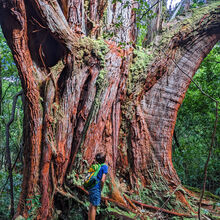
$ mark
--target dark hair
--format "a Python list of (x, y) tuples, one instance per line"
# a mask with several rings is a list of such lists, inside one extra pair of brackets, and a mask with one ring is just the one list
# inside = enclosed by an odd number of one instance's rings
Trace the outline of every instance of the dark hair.
[(106, 158), (106, 154), (102, 152), (97, 154), (96, 154), (95, 158), (98, 163), (100, 164), (105, 163)]

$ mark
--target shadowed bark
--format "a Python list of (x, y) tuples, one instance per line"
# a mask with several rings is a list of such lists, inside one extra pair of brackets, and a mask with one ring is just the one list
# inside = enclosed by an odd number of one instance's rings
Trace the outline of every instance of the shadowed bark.
[[(190, 78), (183, 74), (179, 68), (192, 77), (205, 57), (219, 39), (219, 8), (215, 6), (207, 8), (190, 22), (179, 26), (170, 37), (160, 39), (162, 44), (153, 46), (148, 50), (143, 50), (144, 58), (139, 57), (140, 52), (128, 43), (136, 41), (135, 15), (131, 6), (123, 9), (120, 2), (114, 3), (104, 1), (91, 1), (87, 2), (71, 0), (67, 1), (26, 0), (8, 1), (0, 0), (0, 18), (3, 31), (12, 52), (17, 65), (25, 96), (24, 117), (24, 155), (25, 159), (23, 175), (22, 190), (16, 216), (21, 215), (27, 217), (33, 197), (40, 194), (40, 205), (35, 219), (46, 219), (53, 216), (54, 198), (65, 189), (66, 177), (73, 169), (77, 177), (81, 175), (93, 161), (96, 153), (102, 151), (107, 152), (107, 162), (110, 168), (110, 180), (113, 185), (110, 196), (113, 200), (129, 205), (128, 201), (118, 189), (119, 185), (125, 184), (124, 191), (133, 193), (145, 187), (153, 191), (153, 184), (159, 185), (157, 192), (165, 201), (165, 192), (175, 192), (176, 197), (187, 207), (191, 209), (181, 190), (176, 190), (181, 184), (172, 163), (172, 139), (177, 113), (190, 82)], [(103, 32), (109, 31), (116, 33), (113, 37), (104, 40), (99, 38)], [(119, 28), (114, 25), (120, 15), (123, 20), (123, 27)], [(138, 59), (145, 59), (149, 57), (143, 68), (138, 63)], [(118, 46), (118, 42), (123, 42), (126, 46), (122, 48)]]

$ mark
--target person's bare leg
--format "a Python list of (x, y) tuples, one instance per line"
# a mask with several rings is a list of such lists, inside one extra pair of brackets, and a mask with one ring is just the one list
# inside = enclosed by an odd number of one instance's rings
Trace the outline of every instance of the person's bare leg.
[(88, 220), (92, 219), (91, 218), (91, 213), (90, 215), (91, 211), (91, 205), (90, 203), (88, 214)]
[(90, 220), (95, 220), (96, 216), (96, 211), (97, 207), (92, 205), (89, 207), (91, 207), (90, 212)]

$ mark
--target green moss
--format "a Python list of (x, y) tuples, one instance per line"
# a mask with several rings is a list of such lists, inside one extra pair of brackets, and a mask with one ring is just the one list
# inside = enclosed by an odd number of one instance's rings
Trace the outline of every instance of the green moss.
[[(175, 193), (172, 192), (168, 186), (166, 182), (166, 180), (161, 177), (160, 178), (158, 174), (155, 178), (150, 177), (151, 181), (151, 185), (148, 185), (150, 186), (144, 188), (141, 184), (140, 180), (139, 182), (138, 180), (139, 184), (138, 194), (132, 194), (130, 197), (135, 200), (139, 200), (146, 204), (164, 208), (169, 210), (176, 209), (174, 210), (179, 210), (181, 212), (186, 211), (190, 211), (186, 209), (186, 208), (176, 197)], [(178, 191), (182, 191), (182, 187), (180, 185), (177, 190)]]
[(157, 48), (158, 51), (162, 50), (167, 44), (177, 33), (181, 32), (181, 34), (188, 33), (190, 33), (199, 27), (198, 23), (202, 21), (202, 18), (207, 14), (214, 10), (212, 9), (220, 10), (216, 8), (219, 6), (219, 2), (214, 2), (205, 7), (198, 8), (190, 10), (193, 12), (189, 18), (186, 18), (181, 22), (171, 24), (167, 27), (162, 30), (162, 35), (159, 44), (152, 42), (149, 46), (149, 48), (153, 47)]
[(95, 40), (96, 39), (87, 38), (87, 37), (80, 40), (80, 47), (76, 57), (79, 63), (80, 62), (88, 62), (89, 58), (89, 57), (94, 56), (99, 60), (100, 67), (101, 69), (98, 76), (96, 81), (97, 91), (98, 97), (100, 94), (100, 90), (107, 86), (108, 85), (105, 77), (107, 72), (105, 66), (106, 63), (105, 58), (106, 54), (110, 51), (109, 50), (108, 46), (102, 38)]
[(109, 51), (108, 46), (102, 38), (97, 39), (93, 39), (88, 37), (86, 37), (79, 40), (79, 49), (80, 49), (84, 51), (85, 55), (88, 55), (92, 53), (98, 57), (96, 58), (103, 59), (104, 59), (104, 57), (108, 51)]
[[(213, 199), (217, 201), (220, 201), (220, 197), (211, 193), (212, 192), (206, 191), (205, 190), (204, 197)], [(189, 186), (185, 186), (186, 188), (193, 192), (201, 194), (199, 193), (201, 193), (201, 189), (194, 187)]]
[(77, 65), (81, 67), (85, 64), (90, 65), (89, 60), (90, 62), (91, 57), (94, 57), (94, 59), (97, 59), (97, 63), (99, 63), (100, 69), (99, 74), (96, 80), (96, 94), (90, 111), (86, 122), (84, 128), (81, 140), (80, 147), (84, 142), (87, 130), (92, 120), (96, 115), (98, 111), (101, 102), (100, 101), (101, 95), (103, 90), (108, 86), (108, 82), (106, 76), (107, 71), (106, 70), (105, 66), (106, 62), (105, 57), (109, 50), (108, 46), (102, 38), (96, 40), (88, 37), (86, 37), (79, 40), (79, 46), (77, 51), (76, 60)]
[[(127, 93), (129, 97), (131, 93), (134, 100), (142, 90), (147, 76), (147, 68), (155, 61), (157, 57), (165, 55), (160, 51), (166, 51), (166, 49), (171, 49), (170, 42), (175, 36), (179, 39), (184, 36), (187, 36), (191, 34), (197, 34), (194, 30), (198, 29), (199, 25), (197, 24), (203, 24), (202, 20), (204, 16), (212, 11), (216, 8), (216, 11), (220, 9), (216, 7), (220, 4), (218, 2), (214, 2), (206, 7), (199, 8), (192, 10), (192, 15), (184, 20), (177, 23), (170, 24), (165, 27), (162, 31), (161, 35), (157, 37), (157, 39), (149, 45), (146, 49), (139, 47), (134, 50), (134, 58), (132, 63), (130, 67), (129, 75), (127, 83)], [(123, 113), (127, 119), (131, 119), (135, 113), (135, 109), (133, 101), (128, 97), (125, 101), (123, 105)], [(211, 19), (211, 16), (206, 16), (204, 20), (206, 23), (208, 19)], [(178, 59), (178, 56), (181, 52), (181, 48), (176, 54), (176, 59)]]
[(197, 27), (198, 27), (198, 23), (204, 16), (205, 15), (211, 12), (215, 8), (220, 4), (216, 2), (215, 2), (206, 7), (201, 8), (199, 9), (193, 10), (192, 16), (189, 17), (191, 18), (187, 18), (181, 22), (177, 23), (178, 24), (175, 23), (164, 29), (163, 30), (159, 42), (154, 41), (145, 49), (146, 48), (138, 47), (138, 48), (134, 50), (134, 59), (130, 67), (129, 81), (128, 88), (128, 94), (130, 94), (134, 92), (134, 88), (137, 87), (137, 83), (139, 83), (143, 82), (146, 78), (147, 73), (146, 72), (147, 67), (160, 52), (175, 35), (180, 32), (183, 34), (185, 33), (189, 33)]
[(104, 86), (105, 87), (108, 85), (106, 84), (107, 82), (105, 79), (105, 78), (107, 71), (104, 69), (103, 69), (99, 72), (99, 76), (98, 76), (96, 81), (96, 85), (99, 90), (102, 90), (100, 89)]
[(149, 53), (149, 51), (141, 47), (138, 47), (138, 48), (134, 50), (134, 58), (132, 63), (130, 67), (128, 82), (128, 95), (129, 95), (134, 92), (134, 91), (137, 87), (137, 84), (144, 81), (146, 78), (147, 74), (146, 69), (147, 71), (147, 67), (152, 59), (152, 54)]
[(123, 215), (133, 219), (135, 219), (136, 215), (135, 213), (125, 211), (121, 209), (120, 209), (116, 206), (114, 207), (113, 205), (112, 207), (110, 206), (109, 205), (105, 211), (107, 211), (109, 213), (113, 212), (114, 213), (118, 213), (119, 215)]
[(88, 0), (84, 0), (84, 9), (87, 14), (88, 17), (90, 15), (88, 14), (89, 12), (89, 5), (90, 1)]

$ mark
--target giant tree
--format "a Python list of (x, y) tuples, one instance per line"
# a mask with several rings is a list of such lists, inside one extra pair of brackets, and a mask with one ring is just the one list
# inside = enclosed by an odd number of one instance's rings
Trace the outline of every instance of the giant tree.
[(77, 176), (84, 172), (93, 161), (95, 154), (100, 151), (105, 151), (110, 169), (111, 194), (109, 196), (115, 201), (126, 204), (130, 199), (123, 197), (123, 192), (119, 192), (117, 185), (125, 184), (124, 191), (136, 193), (140, 187), (155, 190), (165, 200), (167, 191), (173, 192), (178, 200), (191, 209), (185, 198), (181, 184), (172, 163), (172, 137), (178, 110), (193, 76), (202, 61), (219, 39), (219, 8), (217, 4), (195, 11), (195, 15), (179, 24), (174, 23), (166, 28), (148, 48), (135, 48), (135, 43), (137, 39), (136, 14), (138, 3), (131, 1), (116, 1), (36, 0), (0, 0), (0, 17), (2, 29), (13, 54), (19, 73), (25, 98), (23, 134), (24, 142), (24, 163), (22, 191), (16, 215), (28, 216), (28, 212), (30, 199), (39, 194), (41, 205), (38, 210), (37, 219), (46, 219), (52, 217), (55, 204), (54, 199), (58, 194), (65, 191), (64, 187), (68, 173), (73, 170)]

